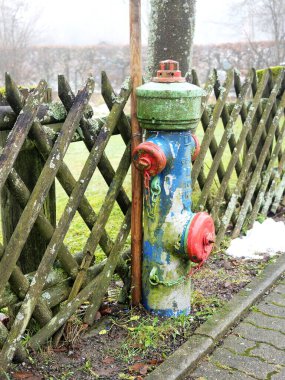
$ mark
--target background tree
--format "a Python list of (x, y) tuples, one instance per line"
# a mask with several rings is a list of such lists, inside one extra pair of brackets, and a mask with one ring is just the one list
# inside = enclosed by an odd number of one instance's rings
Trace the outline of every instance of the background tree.
[(155, 75), (159, 61), (167, 59), (173, 59), (179, 61), (181, 71), (183, 75), (188, 71), (191, 63), (193, 37), (195, 22), (195, 10), (196, 0), (151, 0), (151, 6), (149, 32), (148, 51), (148, 72), (150, 76)]
[(0, 72), (2, 76), (5, 71), (9, 71), (13, 76), (16, 81), (23, 79), (24, 76), (29, 74), (27, 66), (25, 66), (25, 62), (28, 52), (27, 48), (32, 45), (38, 32), (36, 25), (37, 19), (36, 15), (31, 11), (31, 1), (13, 0), (0, 0)]
[(255, 0), (254, 2), (251, 0), (238, 0), (233, 7), (232, 16), (235, 16), (239, 25), (242, 29), (251, 47), (257, 54), (261, 53), (256, 51), (257, 45), (253, 43), (258, 40), (269, 40), (274, 43), (273, 56), (274, 64), (277, 65), (285, 61), (285, 0)]

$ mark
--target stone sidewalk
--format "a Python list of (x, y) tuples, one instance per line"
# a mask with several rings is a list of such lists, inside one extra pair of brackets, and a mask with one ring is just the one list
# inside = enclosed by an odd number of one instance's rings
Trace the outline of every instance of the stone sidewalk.
[(283, 279), (275, 286), (269, 294), (264, 297), (262, 301), (251, 308), (251, 311), (238, 326), (234, 328), (231, 332), (214, 351), (213, 353), (204, 359), (192, 373), (188, 373), (184, 380), (245, 380), (255, 379), (278, 380), (285, 380), (285, 280)]

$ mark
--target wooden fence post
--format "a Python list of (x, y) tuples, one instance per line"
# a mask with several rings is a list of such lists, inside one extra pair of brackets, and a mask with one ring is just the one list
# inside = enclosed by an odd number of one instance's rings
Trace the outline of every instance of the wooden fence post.
[[(141, 175), (137, 169), (132, 164), (132, 206), (131, 229), (131, 243), (132, 261), (131, 265), (132, 281), (132, 304), (135, 306), (139, 304), (141, 299), (141, 275), (142, 237), (142, 180)], [(131, 51), (130, 58), (130, 64), (132, 85), (131, 102), (131, 117), (132, 139), (132, 150), (136, 148), (140, 143), (142, 139), (141, 132), (136, 113), (136, 100), (135, 91), (138, 86), (142, 84), (141, 53), (141, 0), (130, 0), (130, 47)]]
[[(44, 162), (38, 151), (32, 143), (25, 143), (14, 165), (15, 168), (30, 191), (32, 190), (41, 172), (44, 165)], [(28, 273), (36, 270), (46, 249), (48, 242), (44, 241), (37, 227), (34, 226), (24, 247), (18, 263), (23, 273)], [(21, 214), (22, 210), (15, 198), (9, 191), (5, 184), (1, 192), (1, 216), (3, 239), (4, 247), (8, 242), (17, 224)], [(44, 204), (43, 209), (45, 215), (54, 227), (56, 223), (56, 211), (55, 188), (55, 182), (51, 188), (48, 196)], [(9, 131), (0, 131), (0, 145), (2, 148), (5, 144)], [(50, 91), (47, 98), (50, 103), (51, 101)]]

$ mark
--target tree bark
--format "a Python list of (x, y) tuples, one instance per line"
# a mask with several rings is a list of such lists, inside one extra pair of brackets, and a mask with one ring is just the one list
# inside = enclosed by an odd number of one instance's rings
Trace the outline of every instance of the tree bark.
[(158, 65), (161, 60), (172, 59), (178, 61), (183, 75), (189, 70), (191, 64), (192, 48), (195, 23), (195, 10), (196, 0), (151, 0), (151, 9), (150, 24), (148, 46), (148, 76), (155, 76)]

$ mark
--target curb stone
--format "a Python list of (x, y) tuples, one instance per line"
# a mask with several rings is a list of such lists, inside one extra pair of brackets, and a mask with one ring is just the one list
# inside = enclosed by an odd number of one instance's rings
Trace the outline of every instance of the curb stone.
[(238, 322), (249, 309), (266, 291), (270, 289), (279, 278), (285, 271), (285, 254), (281, 254), (273, 264), (269, 264), (260, 275), (251, 282), (205, 322), (200, 327), (196, 329), (194, 334), (166, 360), (145, 378), (145, 380), (160, 380), (164, 379), (171, 380), (175, 380), (182, 379), (188, 371), (193, 370), (201, 359), (212, 351), (221, 338), (224, 337), (231, 327)]

